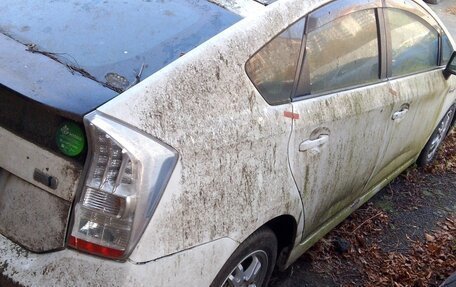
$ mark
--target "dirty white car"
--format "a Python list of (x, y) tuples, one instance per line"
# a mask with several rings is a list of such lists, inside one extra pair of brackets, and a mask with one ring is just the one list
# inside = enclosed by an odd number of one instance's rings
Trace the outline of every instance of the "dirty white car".
[(273, 269), (285, 269), (307, 249), (412, 163), (428, 164), (454, 120), (456, 93), (454, 42), (436, 15), (420, 0), (371, 0), (189, 1), (24, 1), (3, 0), (0, 4), (0, 91), (0, 283), (39, 286), (265, 286)]

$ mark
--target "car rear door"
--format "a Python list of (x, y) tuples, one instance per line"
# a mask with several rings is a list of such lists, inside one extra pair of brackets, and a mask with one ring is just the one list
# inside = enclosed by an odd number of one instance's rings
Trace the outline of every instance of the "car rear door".
[(394, 97), (389, 84), (385, 79), (385, 59), (381, 55), (385, 48), (383, 39), (384, 31), (380, 21), (377, 7), (381, 7), (381, 1), (368, 1), (362, 4), (353, 4), (353, 1), (336, 1), (317, 10), (309, 15), (306, 27), (304, 57), (293, 103), (293, 111), (294, 125), (289, 147), (290, 166), (303, 200), (305, 219), (304, 238), (309, 236), (323, 225), (330, 227), (341, 211), (357, 208), (360, 196), (388, 142), (387, 124), (390, 120), (394, 105)]

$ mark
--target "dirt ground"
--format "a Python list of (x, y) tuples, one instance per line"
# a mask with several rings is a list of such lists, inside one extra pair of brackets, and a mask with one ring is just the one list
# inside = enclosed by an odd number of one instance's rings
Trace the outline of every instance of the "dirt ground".
[(443, 145), (434, 164), (428, 168), (420, 169), (414, 166), (410, 168), (321, 240), (285, 272), (275, 274), (270, 283), (270, 287), (355, 286), (438, 286), (452, 273), (456, 271), (456, 130), (455, 128)]

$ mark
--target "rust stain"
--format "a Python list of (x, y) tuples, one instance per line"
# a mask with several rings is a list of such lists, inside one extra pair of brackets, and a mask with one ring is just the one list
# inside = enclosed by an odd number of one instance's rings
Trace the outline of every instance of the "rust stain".
[(398, 92), (392, 88), (389, 88), (389, 92), (394, 96), (396, 96), (394, 97), (398, 96)]

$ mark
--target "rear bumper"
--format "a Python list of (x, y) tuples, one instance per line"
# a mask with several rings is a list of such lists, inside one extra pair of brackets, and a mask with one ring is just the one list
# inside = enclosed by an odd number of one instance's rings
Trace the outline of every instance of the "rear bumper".
[(7, 286), (164, 286), (209, 286), (213, 279), (236, 247), (237, 243), (228, 238), (224, 238), (205, 244), (168, 256), (148, 262), (137, 263), (129, 261), (121, 263), (84, 254), (68, 249), (56, 252), (44, 254), (37, 254), (29, 252), (0, 235), (0, 282)]

